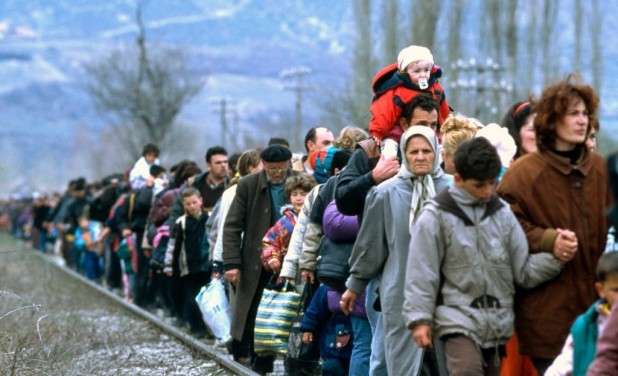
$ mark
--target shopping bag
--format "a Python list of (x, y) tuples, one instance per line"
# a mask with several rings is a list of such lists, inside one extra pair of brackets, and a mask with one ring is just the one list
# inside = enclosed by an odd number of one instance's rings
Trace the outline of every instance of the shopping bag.
[(284, 367), (287, 374), (296, 375), (320, 375), (319, 357), (320, 358), (318, 343), (313, 342), (306, 344), (302, 341), (303, 334), (301, 330), (301, 325), (305, 315), (305, 311), (310, 303), (316, 288), (307, 280), (303, 289), (301, 300), (297, 314), (292, 323), (288, 340), (288, 350), (284, 359)]
[(195, 299), (198, 305), (205, 323), (219, 341), (225, 343), (231, 340), (230, 330), (231, 328), (231, 313), (223, 282), (218, 278), (213, 280), (207, 285), (202, 287)]
[(293, 319), (296, 317), (298, 309), (301, 299), (301, 295), (286, 281), (282, 286), (278, 287), (265, 288), (258, 308), (254, 332), (254, 352), (258, 354), (281, 354), (285, 355), (288, 349), (287, 344)]

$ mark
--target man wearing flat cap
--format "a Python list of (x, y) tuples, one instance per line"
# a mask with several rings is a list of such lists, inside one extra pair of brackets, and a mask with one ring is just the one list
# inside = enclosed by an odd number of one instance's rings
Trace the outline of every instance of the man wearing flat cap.
[(286, 178), (299, 173), (290, 169), (290, 161), (292, 154), (289, 149), (281, 145), (270, 145), (261, 154), (265, 169), (260, 172), (249, 175), (239, 180), (235, 198), (232, 203), (225, 221), (223, 236), (223, 262), (225, 270), (225, 277), (232, 285), (235, 292), (234, 303), (232, 307), (232, 321), (231, 334), (233, 338), (232, 351), (235, 360), (246, 364), (250, 363), (253, 371), (263, 374), (272, 371), (274, 356), (265, 357), (257, 356), (253, 351), (253, 344), (255, 321), (258, 307), (264, 288), (273, 274), (262, 267), (261, 257), (262, 239), (266, 232), (280, 217), (280, 208), (285, 204), (284, 187)]

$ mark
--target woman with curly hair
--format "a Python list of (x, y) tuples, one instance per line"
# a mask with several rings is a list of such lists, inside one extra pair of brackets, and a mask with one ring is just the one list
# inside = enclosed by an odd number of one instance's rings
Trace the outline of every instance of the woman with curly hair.
[(452, 174), (455, 172), (454, 159), (454, 155), (458, 145), (467, 140), (474, 138), (478, 130), (484, 127), (477, 119), (466, 117), (462, 115), (450, 115), (444, 122), (440, 128), (441, 136), (441, 158), (443, 165), (442, 167), (445, 173)]
[(346, 151), (350, 153), (353, 153), (356, 147), (357, 143), (366, 139), (370, 137), (369, 133), (362, 129), (355, 126), (350, 125), (343, 128), (334, 142), (333, 145), (339, 149)]
[(518, 158), (508, 169), (498, 187), (498, 194), (510, 204), (526, 234), (530, 253), (549, 252), (565, 264), (561, 273), (555, 278), (535, 288), (518, 290), (516, 303), (516, 330), (520, 344), (520, 351), (530, 357), (539, 374), (543, 374), (559, 353), (575, 318), (584, 312), (596, 299), (594, 287), (596, 263), (604, 250), (608, 225), (604, 212), (612, 199), (608, 186), (606, 166), (603, 158), (586, 148), (586, 141), (597, 113), (599, 98), (591, 86), (581, 83), (571, 75), (565, 80), (546, 87), (538, 100), (532, 102), (532, 111), (536, 113), (534, 125), (538, 150)]

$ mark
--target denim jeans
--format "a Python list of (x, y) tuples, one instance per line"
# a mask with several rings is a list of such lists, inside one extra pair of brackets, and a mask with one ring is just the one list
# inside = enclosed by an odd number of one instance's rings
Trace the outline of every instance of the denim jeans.
[(350, 363), (348, 376), (367, 376), (369, 373), (369, 365), (371, 354), (371, 346), (372, 338), (371, 327), (367, 318), (358, 316), (351, 315), (350, 318), (354, 334), (353, 347)]
[(96, 253), (92, 251), (83, 251), (84, 263), (84, 267), (85, 267), (84, 271), (86, 275), (89, 280), (95, 280), (99, 278), (102, 274), (103, 270), (102, 269), (102, 265), (100, 257)]
[(377, 292), (376, 292), (380, 284), (380, 280), (379, 277), (374, 277), (369, 283), (367, 287), (366, 306), (367, 317), (370, 323), (372, 332), (371, 352), (370, 365), (370, 370), (369, 374), (372, 376), (388, 376), (385, 358), (384, 347), (383, 327), (381, 317), (381, 312), (376, 311), (373, 306), (378, 296)]

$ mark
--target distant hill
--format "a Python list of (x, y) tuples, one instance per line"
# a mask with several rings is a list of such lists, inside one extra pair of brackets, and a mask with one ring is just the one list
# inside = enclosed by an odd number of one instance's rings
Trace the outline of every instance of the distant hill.
[[(16, 174), (37, 174), (35, 167), (41, 158), (53, 159), (57, 172), (43, 183), (50, 185), (39, 189), (62, 189), (68, 179), (81, 175), (89, 175), (89, 171), (67, 171), (72, 162), (73, 136), (78, 126), (88, 127), (95, 135), (106, 126), (106, 119), (95, 112), (83, 90), (78, 69), (81, 63), (95, 54), (103, 53), (120, 42), (133, 42), (136, 32), (133, 7), (127, 1), (117, 0), (103, 2), (97, 1), (43, 0), (24, 1), (6, 0), (0, 3), (0, 108), (3, 120), (0, 126), (0, 136), (12, 145), (10, 150), (18, 155), (0, 161), (0, 176), (11, 181)], [(146, 1), (143, 16), (147, 30), (147, 38), (151, 43), (184, 45), (194, 54), (192, 71), (208, 77), (207, 86), (180, 116), (180, 121), (191, 125), (204, 134), (218, 134), (219, 121), (212, 104), (213, 98), (227, 97), (242, 111), (244, 120), (252, 113), (284, 108), (294, 109), (294, 94), (282, 89), (279, 74), (283, 69), (296, 65), (323, 67), (325, 61), (331, 62), (326, 73), (315, 75), (316, 83), (334, 81), (348, 63), (348, 52), (343, 48), (349, 29), (346, 2), (315, 1), (301, 2), (240, 1), (236, 2), (218, 1), (202, 2), (178, 0), (164, 2)], [(306, 110), (311, 113), (317, 111), (308, 100)], [(6, 187), (0, 189), (0, 196), (7, 193)]]
[[(239, 128), (235, 137), (251, 132), (267, 138), (260, 130), (253, 129), (248, 120), (257, 114), (294, 111), (294, 93), (283, 88), (279, 74), (284, 69), (301, 65), (312, 68), (311, 82), (318, 87), (327, 88), (339, 84), (350, 70), (350, 58), (354, 31), (351, 1), (312, 0), (307, 1), (241, 0), (236, 1), (216, 0), (146, 0), (143, 15), (149, 42), (185, 46), (193, 55), (191, 70), (197, 75), (208, 77), (207, 87), (181, 113), (179, 121), (194, 129), (198, 140), (207, 140), (192, 155), (201, 155), (207, 147), (219, 142), (219, 119), (213, 100), (227, 97), (239, 114)], [(133, 42), (136, 32), (133, 2), (124, 0), (2, 0), (0, 4), (0, 142), (0, 178), (6, 182), (29, 182), (36, 190), (62, 190), (69, 179), (79, 175), (94, 178), (85, 165), (74, 162), (81, 157), (74, 155), (85, 146), (75, 145), (75, 132), (88, 133), (93, 140), (107, 127), (108, 120), (95, 112), (82, 86), (80, 67), (84, 61), (105, 53), (120, 43)], [(614, 137), (618, 132), (618, 46), (607, 39), (602, 109), (602, 137)], [(316, 99), (323, 99), (323, 92), (308, 92), (303, 102), (303, 113), (307, 116), (320, 114)], [(604, 23), (611, 25), (618, 19), (617, 5), (605, 1)], [(5, 196), (20, 183), (0, 185), (0, 197)], [(573, 16), (561, 18), (560, 27), (568, 28)], [(465, 40), (479, 37), (466, 28)], [(382, 27), (380, 18), (376, 17), (376, 29)], [(374, 2), (375, 8), (381, 8), (380, 2)], [(568, 59), (568, 51), (560, 58)], [(529, 69), (536, 69), (533, 61)]]

